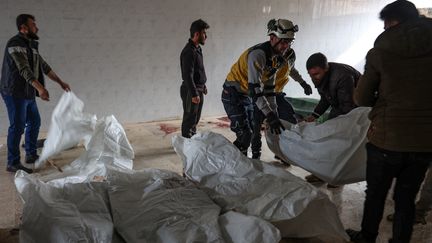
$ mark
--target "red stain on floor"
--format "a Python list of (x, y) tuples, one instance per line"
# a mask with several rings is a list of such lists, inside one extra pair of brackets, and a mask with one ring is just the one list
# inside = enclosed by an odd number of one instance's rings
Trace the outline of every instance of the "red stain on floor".
[(228, 123), (218, 122), (213, 123), (218, 127), (221, 128), (229, 128), (230, 126), (230, 124)]
[(229, 124), (230, 121), (228, 117), (227, 116), (223, 116), (225, 117), (216, 118), (221, 121), (228, 122)]
[(179, 130), (180, 128), (181, 127), (174, 126), (167, 124), (160, 123), (159, 126), (160, 126), (160, 130), (164, 132), (166, 136), (167, 135), (173, 133)]
[(220, 122), (215, 122), (211, 121), (207, 123), (211, 124), (214, 124), (216, 127), (221, 128), (229, 128), (230, 126), (230, 122), (229, 118), (225, 116), (226, 117), (221, 117), (216, 119), (222, 121)]

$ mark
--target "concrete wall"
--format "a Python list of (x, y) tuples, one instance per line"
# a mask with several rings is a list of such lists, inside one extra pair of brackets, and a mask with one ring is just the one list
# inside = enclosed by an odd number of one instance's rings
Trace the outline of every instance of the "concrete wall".
[[(245, 49), (252, 45), (266, 40), (266, 24), (270, 18), (287, 18), (293, 20), (300, 28), (294, 46), (298, 55), (297, 67), (305, 78), (310, 82), (304, 67), (307, 57), (314, 52), (320, 51), (326, 54), (330, 60), (348, 63), (362, 71), (363, 61), (365, 55), (372, 45), (375, 38), (382, 30), (382, 24), (377, 17), (379, 10), (390, 1), (386, 0), (238, 0), (234, 1), (224, 0), (89, 0), (0, 0), (0, 57), (8, 39), (16, 33), (15, 18), (19, 13), (30, 13), (35, 15), (40, 31), (40, 52), (45, 59), (62, 78), (71, 85), (74, 92), (85, 102), (87, 111), (101, 116), (113, 114), (122, 122), (136, 122), (176, 118), (181, 117), (182, 112), (179, 88), (181, 81), (179, 65), (179, 55), (189, 36), (189, 26), (194, 19), (202, 18), (210, 24), (209, 39), (203, 48), (204, 60), (207, 72), (209, 93), (206, 97), (203, 116), (225, 114), (220, 99), (221, 87), (231, 65)], [(43, 121), (43, 130), (47, 129), (51, 113), (62, 92), (54, 82), (47, 82), (51, 97), (51, 102), (38, 101)], [(6, 134), (8, 123), (5, 105), (0, 104), (0, 134)], [(294, 82), (290, 82), (286, 88), (286, 94), (295, 97), (304, 96), (301, 87)], [(318, 97), (316, 91), (312, 97)]]

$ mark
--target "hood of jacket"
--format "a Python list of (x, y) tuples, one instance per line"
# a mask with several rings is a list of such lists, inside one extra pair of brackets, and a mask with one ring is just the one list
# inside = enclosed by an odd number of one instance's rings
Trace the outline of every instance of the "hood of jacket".
[(409, 58), (410, 57), (416, 57), (425, 55), (432, 52), (432, 18), (420, 18), (415, 20), (405, 22), (392, 27), (384, 31), (376, 40), (374, 46), (376, 48), (385, 51), (390, 52), (396, 55)]

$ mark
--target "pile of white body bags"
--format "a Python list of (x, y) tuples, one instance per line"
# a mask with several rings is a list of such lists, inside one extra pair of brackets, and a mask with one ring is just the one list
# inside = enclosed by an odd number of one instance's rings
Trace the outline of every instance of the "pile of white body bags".
[(191, 139), (186, 139), (176, 135), (173, 139), (173, 146), (184, 162), (186, 179), (171, 171), (154, 169), (132, 170), (134, 153), (123, 128), (112, 115), (99, 119), (83, 112), (83, 104), (72, 92), (63, 95), (53, 113), (48, 136), (37, 167), (41, 167), (46, 159), (81, 142), (85, 145), (85, 152), (69, 165), (62, 167), (62, 172), (52, 172), (48, 174), (28, 174), (20, 170), (15, 177), (15, 184), (24, 204), (20, 234), (20, 242), (205, 242), (279, 242), (282, 237), (303, 237), (324, 236), (347, 239), (335, 207), (323, 193), (286, 171), (245, 157), (223, 136), (213, 133), (198, 134)]

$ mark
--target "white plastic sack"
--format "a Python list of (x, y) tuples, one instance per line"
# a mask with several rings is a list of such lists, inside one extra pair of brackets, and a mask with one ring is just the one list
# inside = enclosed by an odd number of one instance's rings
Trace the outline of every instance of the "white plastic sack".
[(40, 158), (37, 163), (37, 168), (49, 157), (59, 153), (71, 146), (76, 145), (79, 141), (84, 140), (86, 151), (78, 158), (69, 165), (62, 167), (63, 172), (56, 172), (39, 177), (40, 180), (61, 186), (66, 183), (72, 183), (87, 182), (92, 180), (94, 176), (105, 176), (105, 165), (109, 164), (123, 168), (132, 169), (133, 165), (134, 151), (128, 140), (125, 132), (121, 124), (111, 115), (97, 120), (95, 115), (83, 113), (83, 102), (79, 99), (71, 92), (65, 92), (53, 112), (49, 131)]
[(237, 212), (229, 211), (219, 217), (219, 223), (226, 242), (229, 243), (277, 243), (281, 240), (280, 231), (271, 224), (257, 217), (253, 216), (248, 216)]
[[(53, 119), (60, 124), (50, 131), (44, 148), (46, 157), (59, 153), (82, 139), (86, 140), (86, 151), (69, 165), (63, 167), (63, 173), (55, 172), (46, 175), (28, 174), (22, 171), (17, 172), (15, 182), (18, 191), (24, 201), (23, 224), (20, 231), (21, 242), (125, 242), (114, 228), (118, 229), (128, 242), (225, 242), (276, 243), (280, 238), (280, 233), (275, 227), (258, 218), (237, 213), (230, 213), (219, 217), (220, 207), (209, 198), (206, 193), (173, 172), (149, 169), (139, 172), (131, 171), (134, 154), (123, 129), (113, 116), (88, 122), (87, 117), (96, 117), (82, 114), (82, 102), (71, 93), (67, 93), (62, 97), (59, 107), (53, 114)], [(95, 176), (103, 176), (107, 182), (94, 183)], [(61, 124), (72, 124), (69, 127)], [(87, 133), (83, 127), (89, 128)], [(235, 231), (242, 229), (241, 233)], [(74, 140), (73, 144), (69, 139)]]
[(91, 114), (84, 113), (83, 110), (84, 105), (82, 101), (76, 97), (73, 92), (64, 92), (53, 112), (50, 125), (47, 136), (40, 158), (36, 162), (35, 167), (39, 168), (46, 159), (63, 151), (72, 147), (76, 146), (82, 139), (86, 145), (94, 129), (96, 122), (96, 116)]
[(96, 127), (88, 143), (86, 150), (85, 156), (87, 161), (95, 160), (99, 160), (102, 158), (112, 158), (112, 163), (119, 167), (128, 169), (132, 169), (134, 154), (133, 148), (132, 147), (121, 124), (117, 121), (115, 117), (111, 115), (97, 121)]
[(334, 185), (339, 185), (357, 182), (365, 180), (366, 166), (366, 153), (365, 144), (367, 141), (366, 135), (370, 122), (367, 116), (371, 108), (359, 107), (346, 114), (327, 121), (321, 124), (309, 123), (302, 123), (295, 125), (288, 124), (285, 130), (278, 136), (267, 132), (266, 137), (267, 143), (270, 149), (279, 157), (312, 173), (324, 181)]
[(229, 212), (219, 217), (220, 207), (209, 198), (206, 193), (174, 172), (155, 169), (145, 169), (140, 171), (120, 170), (109, 167), (107, 180), (110, 184), (109, 194), (115, 226), (121, 236), (128, 242), (164, 242), (168, 243), (183, 242), (192, 242), (263, 243), (278, 243), (281, 239), (279, 230), (269, 223), (256, 217), (248, 216), (235, 212)]
[(60, 186), (66, 183), (79, 183), (92, 181), (96, 177), (104, 177), (106, 174), (105, 165), (111, 165), (122, 168), (128, 169), (132, 169), (134, 153), (132, 148), (121, 125), (117, 121), (114, 116), (109, 116), (99, 120), (98, 120), (93, 134), (91, 136), (88, 143), (87, 150), (78, 158), (68, 165), (62, 167), (63, 172), (58, 172), (58, 171), (38, 177), (41, 180), (49, 183), (53, 185), (57, 184)]
[(108, 170), (108, 180), (110, 184), (109, 194), (115, 227), (121, 236), (128, 242), (144, 242), (153, 243), (164, 242), (168, 243), (199, 242), (224, 242), (218, 223), (220, 208), (203, 192), (174, 172), (152, 169), (148, 169), (141, 171), (128, 171)]
[[(200, 185), (215, 191), (211, 195), (212, 199), (225, 211), (232, 210), (248, 215), (253, 215), (274, 223), (280, 230), (282, 237), (311, 237), (323, 235), (347, 239), (347, 236), (339, 219), (336, 208), (325, 195), (312, 186), (290, 173), (283, 170), (246, 157), (230, 142), (221, 135), (209, 132), (195, 134), (190, 140), (179, 136), (173, 137), (173, 147), (182, 159), (186, 176)], [(294, 228), (284, 227), (288, 224), (297, 225), (297, 219), (304, 223)], [(319, 203), (323, 209), (314, 207), (310, 207), (314, 201)], [(318, 222), (316, 218), (322, 219)]]
[(101, 183), (67, 184), (60, 188), (54, 187), (31, 177), (26, 177), (24, 172), (20, 171), (17, 175), (16, 181), (17, 187), (25, 203), (23, 209), (22, 222), (20, 226), (20, 242), (27, 243), (45, 242), (49, 243), (66, 242), (123, 242), (119, 239), (115, 240), (114, 228), (109, 210), (107, 192), (106, 194), (107, 183)]
[(82, 140), (86, 141), (86, 151), (77, 159), (63, 168), (63, 172), (55, 172), (42, 176), (38, 174), (28, 174), (22, 171), (16, 173), (15, 184), (20, 195), (24, 202), (23, 223), (20, 232), (20, 239), (24, 242), (123, 242), (113, 231), (113, 225), (108, 206), (107, 188), (103, 187), (94, 188), (92, 183), (77, 184), (84, 182), (90, 182), (94, 180), (94, 176), (105, 176), (105, 168), (107, 164), (124, 168), (132, 168), (133, 151), (121, 126), (112, 115), (99, 120), (93, 115), (89, 115), (82, 112), (83, 104), (74, 94), (69, 92), (63, 95), (53, 114), (52, 122), (39, 163), (39, 167), (45, 158), (57, 154)]

